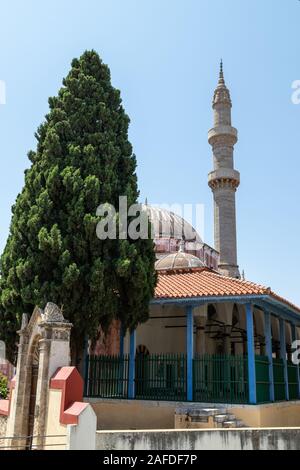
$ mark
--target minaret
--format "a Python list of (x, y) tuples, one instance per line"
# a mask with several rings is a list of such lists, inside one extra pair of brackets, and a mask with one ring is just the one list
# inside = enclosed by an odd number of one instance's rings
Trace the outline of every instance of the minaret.
[(219, 81), (214, 94), (212, 106), (214, 111), (214, 128), (209, 131), (208, 136), (208, 142), (212, 146), (214, 170), (208, 175), (208, 183), (213, 192), (214, 200), (214, 227), (215, 249), (220, 252), (219, 270), (222, 274), (240, 279), (240, 275), (237, 263), (236, 218), (235, 194), (240, 182), (240, 173), (234, 169), (233, 152), (234, 146), (237, 141), (237, 130), (231, 126), (231, 109), (232, 105), (229, 91), (225, 85), (222, 60), (220, 66)]

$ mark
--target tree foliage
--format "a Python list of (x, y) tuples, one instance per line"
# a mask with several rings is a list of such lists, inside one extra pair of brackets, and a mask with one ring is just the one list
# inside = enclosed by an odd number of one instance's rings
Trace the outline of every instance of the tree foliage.
[(96, 235), (96, 227), (99, 220), (95, 213), (99, 204), (108, 202), (118, 208), (118, 199), (121, 194), (127, 196), (129, 205), (137, 202), (138, 196), (135, 156), (128, 138), (129, 119), (122, 106), (120, 92), (111, 85), (109, 68), (103, 63), (95, 51), (87, 51), (78, 59), (73, 59), (71, 69), (56, 97), (49, 98), (50, 111), (36, 133), (37, 149), (28, 153), (32, 165), (25, 173), (25, 184), (12, 209), (12, 219), (9, 236), (1, 261), (1, 275), (0, 336), (6, 340), (8, 351), (14, 350), (15, 332), (19, 326), (22, 312), (32, 313), (35, 304), (44, 307), (49, 300), (63, 307), (64, 316), (74, 324), (72, 336), (75, 344), (81, 344), (85, 335), (94, 336), (100, 324), (105, 330), (114, 318), (120, 319), (125, 327), (130, 329), (148, 318), (148, 304), (153, 292), (156, 280), (154, 269), (153, 240), (99, 240)]
[(1, 373), (0, 374), (0, 399), (6, 399), (8, 395), (8, 380), (6, 376)]

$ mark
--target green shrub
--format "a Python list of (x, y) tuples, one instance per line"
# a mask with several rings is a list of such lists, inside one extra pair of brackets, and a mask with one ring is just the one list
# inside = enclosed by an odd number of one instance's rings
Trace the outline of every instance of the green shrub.
[(6, 399), (8, 394), (8, 381), (7, 377), (0, 373), (0, 399)]

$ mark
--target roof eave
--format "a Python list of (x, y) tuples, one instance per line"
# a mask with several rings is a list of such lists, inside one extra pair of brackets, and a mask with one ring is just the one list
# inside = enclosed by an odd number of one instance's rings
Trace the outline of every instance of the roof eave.
[(153, 298), (150, 303), (152, 305), (166, 304), (183, 305), (181, 306), (190, 305), (196, 307), (208, 303), (236, 302), (240, 304), (253, 303), (265, 310), (277, 316), (284, 318), (289, 321), (294, 320), (300, 327), (300, 310), (281, 300), (277, 299), (271, 294), (252, 294), (254, 295), (231, 296), (216, 296), (196, 297), (174, 298), (167, 297), (161, 298)]

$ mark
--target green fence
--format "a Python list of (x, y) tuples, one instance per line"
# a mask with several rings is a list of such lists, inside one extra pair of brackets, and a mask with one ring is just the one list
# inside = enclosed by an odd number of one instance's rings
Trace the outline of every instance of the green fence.
[(224, 403), (248, 403), (248, 394), (247, 371), (246, 358), (242, 356), (220, 355), (202, 355), (196, 357), (193, 362), (194, 384), (194, 400), (199, 402)]
[(88, 397), (115, 398), (127, 398), (128, 394), (128, 381), (129, 359), (128, 355), (121, 356), (87, 356), (86, 360), (85, 387), (85, 396)]
[(297, 374), (297, 370), (298, 366), (290, 362), (288, 362), (287, 367), (288, 372), (289, 392), (289, 400), (298, 399), (298, 387)]
[[(193, 401), (207, 403), (221, 403), (244, 404), (248, 403), (248, 367), (247, 356), (237, 355), (207, 355), (196, 356), (193, 360)], [(187, 397), (187, 359), (185, 354), (137, 354), (135, 360), (135, 395), (136, 399), (186, 401)], [(85, 397), (114, 398), (128, 398), (129, 355), (121, 356), (86, 356)], [(269, 362), (267, 356), (255, 356), (257, 403), (264, 403), (269, 402), (270, 385), (269, 380)], [(274, 389), (275, 401), (285, 400), (284, 364), (282, 359), (273, 358)], [(289, 387), (289, 400), (298, 399), (297, 366), (289, 362), (287, 366)]]
[(270, 392), (269, 369), (269, 360), (267, 356), (260, 356), (256, 355), (255, 358), (256, 378), (256, 382), (257, 402), (261, 403), (270, 402)]
[(274, 385), (274, 389), (275, 401), (279, 401), (284, 400), (286, 399), (285, 392), (284, 368), (284, 364), (282, 359), (273, 358), (273, 365)]
[(148, 355), (138, 354), (136, 357), (136, 367), (135, 384), (136, 398), (140, 399), (159, 400), (182, 401), (186, 401), (186, 356), (183, 354), (158, 354)]

